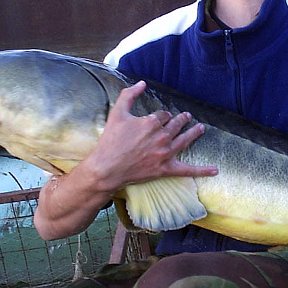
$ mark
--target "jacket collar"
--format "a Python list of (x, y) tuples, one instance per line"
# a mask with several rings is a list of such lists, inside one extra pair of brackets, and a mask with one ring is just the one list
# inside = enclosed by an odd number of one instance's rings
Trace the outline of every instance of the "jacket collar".
[[(288, 33), (288, 6), (285, 0), (265, 0), (260, 10), (257, 18), (248, 26), (241, 28), (231, 29), (232, 39), (235, 51), (239, 60), (242, 61), (247, 61), (252, 57), (268, 48), (279, 39), (285, 37), (284, 33)], [(192, 26), (189, 32), (190, 34), (190, 41), (194, 53), (201, 62), (211, 65), (223, 65), (226, 63), (225, 54), (225, 38), (223, 30), (217, 30), (210, 32), (206, 32), (206, 20), (205, 5), (207, 0), (201, 0), (198, 5), (198, 14), (196, 22)]]

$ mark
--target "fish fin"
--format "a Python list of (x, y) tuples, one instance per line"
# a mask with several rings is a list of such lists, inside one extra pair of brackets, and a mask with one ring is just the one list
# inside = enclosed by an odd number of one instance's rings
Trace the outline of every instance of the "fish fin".
[(75, 167), (79, 164), (79, 162), (78, 160), (74, 160), (56, 159), (49, 159), (49, 163), (58, 169), (66, 173), (68, 173)]
[[(125, 191), (121, 193), (121, 199), (125, 198), (127, 212), (131, 219), (134, 226), (147, 230), (157, 232), (178, 229), (192, 223), (193, 221), (201, 219), (207, 215), (206, 209), (198, 199), (196, 183), (192, 177), (165, 177), (139, 184), (129, 185), (125, 188)], [(120, 215), (119, 219), (124, 218)]]
[(31, 153), (30, 149), (24, 145), (22, 145), (18, 143), (18, 145), (11, 146), (9, 147), (5, 147), (10, 154), (15, 156), (21, 159), (38, 167), (41, 169), (51, 173), (54, 175), (62, 175), (63, 171), (51, 163), (44, 159), (38, 155)]
[[(135, 226), (132, 221), (130, 217), (127, 212), (126, 205), (126, 201), (125, 199), (117, 198), (115, 197), (113, 200), (115, 207), (117, 215), (119, 219), (126, 229), (131, 232), (138, 232), (142, 230), (144, 230), (140, 228)], [(119, 193), (123, 194), (127, 193), (122, 191)]]
[(48, 172), (53, 174), (54, 175), (60, 175), (64, 174), (63, 171), (51, 163), (46, 160), (41, 158), (36, 155), (31, 156), (33, 157), (28, 157), (22, 158), (23, 160), (28, 162), (34, 165), (35, 165), (41, 169)]

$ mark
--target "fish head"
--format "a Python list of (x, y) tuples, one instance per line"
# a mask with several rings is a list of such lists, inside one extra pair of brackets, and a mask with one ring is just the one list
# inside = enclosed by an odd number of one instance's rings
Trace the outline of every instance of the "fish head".
[(112, 77), (109, 69), (102, 64), (84, 59), (59, 54), (40, 50), (11, 50), (0, 52), (0, 146), (6, 148), (9, 153), (36, 165), (43, 169), (55, 174), (56, 170), (67, 172), (87, 155), (96, 145), (99, 138), (103, 131), (110, 110), (113, 106), (118, 96), (120, 90), (128, 86), (120, 78)]

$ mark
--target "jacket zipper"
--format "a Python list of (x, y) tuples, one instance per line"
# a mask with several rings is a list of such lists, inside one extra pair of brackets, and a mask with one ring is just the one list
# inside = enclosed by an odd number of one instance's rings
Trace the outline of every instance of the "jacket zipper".
[(235, 55), (235, 51), (233, 43), (231, 33), (232, 35), (232, 30), (225, 29), (227, 30), (224, 30), (225, 41), (226, 59), (229, 66), (233, 72), (234, 73), (235, 87), (236, 102), (237, 108), (238, 113), (242, 115), (243, 113), (243, 109), (241, 96), (240, 75), (240, 71), (238, 62)]

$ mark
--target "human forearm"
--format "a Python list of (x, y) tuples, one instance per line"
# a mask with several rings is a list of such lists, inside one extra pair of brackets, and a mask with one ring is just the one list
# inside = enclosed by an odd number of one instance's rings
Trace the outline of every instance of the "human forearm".
[(95, 171), (91, 171), (84, 160), (79, 166), (72, 170), (70, 174), (58, 177), (53, 176), (43, 188), (40, 193), (39, 202), (35, 215), (34, 220), (35, 225), (40, 235), (43, 239), (48, 240), (66, 237), (83, 231), (94, 219), (98, 212), (111, 198), (113, 192), (107, 191), (103, 191), (97, 184), (97, 175), (95, 175)]

